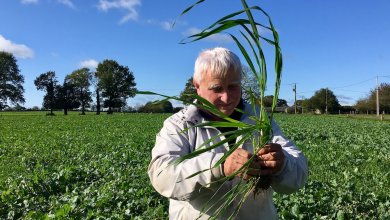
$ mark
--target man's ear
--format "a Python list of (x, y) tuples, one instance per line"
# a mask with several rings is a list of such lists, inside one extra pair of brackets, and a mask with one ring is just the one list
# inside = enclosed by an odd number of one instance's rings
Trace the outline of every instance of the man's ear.
[(193, 84), (196, 90), (196, 92), (199, 96), (200, 94), (200, 85), (194, 78), (193, 80)]
[(193, 79), (193, 83), (192, 81), (194, 87), (197, 89), (199, 88), (199, 86), (198, 81), (197, 83), (195, 79)]

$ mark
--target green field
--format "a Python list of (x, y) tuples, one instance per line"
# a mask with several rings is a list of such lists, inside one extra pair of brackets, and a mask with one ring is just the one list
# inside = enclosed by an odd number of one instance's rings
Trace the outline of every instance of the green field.
[(285, 134), (295, 141), (308, 158), (310, 174), (309, 181), (303, 190), (291, 196), (277, 196), (276, 203), (280, 208), (279, 212), (288, 218), (321, 219), (390, 219), (390, 122), (345, 118), (330, 116), (312, 116), (278, 115), (277, 120)]
[[(167, 200), (156, 193), (150, 185), (146, 172), (155, 136), (168, 114), (131, 114), (97, 115), (89, 114), (81, 116), (73, 112), (69, 115), (45, 116), (43, 112), (25, 112), (21, 113), (0, 113), (0, 219), (64, 219), (108, 219), (167, 219)], [(276, 118), (286, 135), (292, 138), (309, 159), (310, 174), (308, 183), (302, 190), (291, 195), (275, 195), (275, 200), (281, 219), (390, 219), (390, 122), (373, 120), (305, 115), (277, 115)]]

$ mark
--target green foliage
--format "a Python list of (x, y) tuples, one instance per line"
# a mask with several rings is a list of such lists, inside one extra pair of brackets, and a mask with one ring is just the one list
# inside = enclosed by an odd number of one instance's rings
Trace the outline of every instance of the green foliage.
[[(378, 89), (379, 91), (379, 103), (381, 111), (390, 112), (390, 84), (388, 83), (381, 83)], [(373, 96), (373, 92), (371, 92), (371, 97)]]
[[(69, 116), (45, 117), (39, 112), (9, 112), (0, 114), (0, 219), (153, 219), (168, 219), (168, 200), (157, 194), (150, 184), (146, 172), (155, 136), (169, 114), (117, 114), (112, 116), (88, 114), (82, 117), (72, 112)], [(389, 123), (370, 120), (320, 116), (276, 114), (275, 118), (288, 137), (295, 141), (308, 158), (310, 170), (309, 180), (305, 187), (298, 192), (290, 195), (281, 195), (275, 194), (274, 201), (277, 207), (280, 219), (390, 219), (390, 197), (388, 191), (390, 184)]]
[(58, 82), (55, 75), (55, 72), (51, 71), (48, 71), (48, 72), (40, 74), (34, 81), (34, 83), (38, 90), (41, 90), (46, 91), (46, 95), (44, 97), (44, 107), (50, 109), (52, 115), (53, 110), (55, 107), (55, 100), (56, 86)]
[(20, 73), (15, 57), (11, 54), (6, 52), (0, 51), (0, 110), (6, 107), (8, 101), (14, 104), (20, 103), (24, 103), (25, 101), (23, 94), (24, 93), (24, 89), (22, 84), (24, 83), (24, 77)]
[(91, 94), (89, 90), (91, 83), (92, 78), (92, 74), (88, 68), (82, 68), (74, 71), (70, 74), (65, 77), (65, 83), (68, 84), (72, 85), (74, 89), (75, 101), (80, 103), (81, 108), (82, 112), (81, 114), (85, 115), (85, 107), (88, 107), (90, 102), (92, 101)]
[(135, 86), (136, 86), (135, 80), (133, 74), (127, 66), (119, 65), (116, 61), (112, 60), (104, 60), (103, 62), (99, 63), (96, 72), (96, 76), (98, 79), (98, 86), (102, 96), (104, 99), (104, 107), (108, 107), (109, 109), (108, 113), (112, 113), (112, 108), (119, 107), (123, 107), (126, 103), (126, 99), (130, 97), (134, 97), (136, 90)]
[(49, 71), (40, 75), (35, 79), (34, 83), (38, 90), (42, 90), (46, 92), (43, 99), (43, 107), (51, 111), (50, 115), (53, 115), (53, 109), (64, 109), (64, 114), (66, 115), (68, 109), (78, 108), (81, 104), (82, 108), (82, 114), (84, 113), (84, 109), (91, 100), (91, 96), (89, 90), (91, 74), (87, 68), (74, 71), (72, 74), (66, 76), (63, 85), (58, 84), (56, 77), (55, 72)]
[(130, 219), (139, 218), (156, 219), (162, 219), (167, 217), (167, 201), (155, 192), (150, 184), (146, 171), (149, 161), (151, 149), (154, 145), (155, 135), (162, 125), (163, 120), (169, 115), (159, 114), (148, 115), (142, 114), (118, 114), (113, 116), (88, 114), (82, 117), (76, 114), (70, 114), (66, 117), (59, 115), (55, 117), (45, 117), (41, 113), (11, 114), (0, 115), (0, 219)]
[[(264, 106), (267, 107), (272, 107), (273, 102), (274, 98), (273, 95), (269, 95), (264, 97)], [(278, 99), (276, 105), (276, 107), (284, 107), (288, 106), (287, 103), (287, 101), (283, 99)]]
[(326, 108), (328, 113), (336, 113), (340, 109), (340, 105), (337, 98), (332, 91), (327, 88), (323, 88), (317, 91), (316, 91), (314, 95), (310, 98), (306, 100), (302, 103), (303, 108), (309, 111), (313, 111), (317, 110), (317, 109), (321, 111), (321, 113), (326, 113)]
[[(69, 83), (65, 82), (61, 85), (56, 85), (55, 90), (55, 101), (54, 108), (57, 109), (64, 109), (64, 114), (67, 115), (68, 110), (77, 108), (81, 105), (80, 104), (77, 99), (76, 94), (76, 89), (74, 85)], [(46, 100), (47, 96), (45, 96), (44, 99), (44, 106), (48, 106), (47, 102), (49, 101)]]
[(366, 112), (372, 113), (376, 111), (376, 105), (375, 101), (368, 98), (364, 98), (360, 99), (356, 102), (355, 107), (360, 113), (368, 113)]
[(305, 187), (297, 193), (290, 195), (276, 195), (274, 200), (279, 212), (280, 219), (390, 219), (390, 197), (388, 191), (390, 184), (390, 157), (388, 153), (390, 149), (389, 142), (390, 123), (385, 122), (334, 117), (299, 115), (277, 115), (276, 119), (283, 130), (300, 148), (308, 158), (310, 173), (309, 180)]
[[(359, 99), (355, 105), (355, 106), (357, 110), (363, 113), (370, 112), (376, 112), (376, 91), (374, 88), (372, 91), (371, 89), (369, 96), (365, 98)], [(390, 84), (386, 83), (381, 83), (378, 88), (379, 92), (379, 105), (380, 111), (390, 112)]]

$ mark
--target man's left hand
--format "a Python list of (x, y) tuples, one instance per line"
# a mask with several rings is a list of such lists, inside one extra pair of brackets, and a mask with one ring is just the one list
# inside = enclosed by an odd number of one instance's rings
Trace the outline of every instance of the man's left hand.
[(272, 144), (267, 144), (256, 154), (258, 155), (260, 159), (260, 163), (262, 167), (261, 171), (261, 175), (269, 175), (277, 173), (283, 168), (285, 161), (285, 156), (282, 149), (281, 145), (274, 143), (270, 143)]

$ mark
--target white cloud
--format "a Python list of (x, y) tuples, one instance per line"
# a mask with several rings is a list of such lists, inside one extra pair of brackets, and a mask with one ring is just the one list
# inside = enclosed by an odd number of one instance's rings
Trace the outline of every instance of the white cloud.
[(87, 68), (92, 69), (96, 69), (98, 65), (98, 61), (97, 61), (93, 59), (88, 59), (90, 60), (85, 60), (79, 63), (79, 66), (82, 68), (86, 67)]
[[(70, 8), (75, 9), (75, 5), (73, 4), (72, 0), (57, 0), (57, 2), (66, 6)], [(24, 4), (35, 4), (39, 3), (39, 0), (21, 0), (21, 3)]]
[(21, 3), (24, 4), (37, 4), (38, 2), (38, 0), (21, 0)]
[(0, 51), (4, 51), (7, 52), (12, 53), (15, 57), (24, 59), (29, 58), (33, 58), (34, 54), (33, 50), (23, 44), (16, 44), (11, 41), (6, 39), (1, 35), (0, 36)]
[(75, 7), (72, 1), (70, 0), (58, 0), (59, 3), (69, 7), (73, 9), (75, 8)]
[(127, 11), (127, 14), (123, 17), (122, 18), (119, 23), (122, 24), (130, 20), (137, 20), (138, 18), (138, 13), (135, 8), (137, 6), (141, 5), (141, 1), (139, 0), (99, 0), (98, 9), (102, 10), (103, 11), (107, 11), (111, 9), (122, 9)]
[(172, 27), (173, 23), (172, 22), (164, 21), (162, 22), (160, 22), (160, 26), (165, 30), (170, 31), (173, 29), (173, 25)]
[[(205, 40), (221, 43), (229, 43), (234, 42), (229, 35), (223, 34), (218, 33), (210, 36), (204, 39)], [(182, 33), (186, 36), (189, 36), (200, 33), (203, 30), (201, 30), (197, 28), (188, 28), (186, 32)]]
[(169, 31), (173, 30), (173, 22), (169, 21), (157, 21), (152, 19), (148, 19), (146, 22), (151, 25), (155, 25), (159, 26), (163, 29), (167, 31)]

